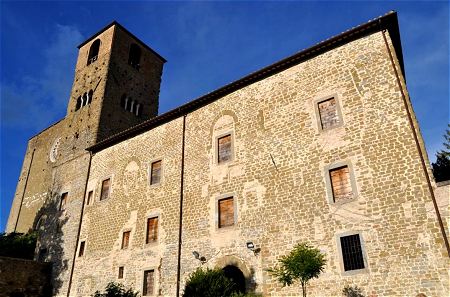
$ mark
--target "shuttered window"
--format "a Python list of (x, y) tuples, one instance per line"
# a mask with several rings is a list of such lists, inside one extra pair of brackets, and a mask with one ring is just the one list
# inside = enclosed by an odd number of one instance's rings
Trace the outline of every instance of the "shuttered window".
[(337, 202), (353, 198), (352, 186), (351, 185), (349, 168), (347, 165), (342, 167), (336, 168), (329, 171), (330, 176), (333, 199), (334, 202)]
[(232, 159), (232, 149), (231, 134), (228, 134), (228, 135), (218, 138), (218, 163), (221, 163), (229, 161)]
[(100, 200), (108, 199), (110, 191), (110, 186), (111, 182), (109, 178), (107, 179), (106, 179), (102, 182), (102, 186)]
[(149, 243), (157, 241), (158, 237), (158, 217), (154, 217), (152, 218), (148, 218), (147, 221), (147, 230), (146, 243)]
[(80, 257), (84, 255), (85, 247), (85, 241), (81, 241), (80, 243), (79, 252), (78, 256)]
[(319, 112), (321, 125), (322, 129), (324, 130), (332, 128), (338, 125), (340, 122), (337, 109), (337, 102), (335, 98), (331, 98), (324, 101), (319, 102), (318, 105)]
[(146, 296), (153, 295), (154, 291), (154, 282), (155, 284), (154, 277), (154, 270), (147, 270), (145, 271), (144, 272), (143, 293), (143, 296)]
[(151, 165), (151, 171), (150, 184), (152, 185), (160, 183), (161, 179), (161, 172), (162, 162), (160, 159), (159, 161), (153, 162)]
[(123, 249), (127, 249), (129, 245), (130, 235), (131, 232), (129, 231), (125, 231), (127, 232), (123, 232), (122, 243), (122, 244), (121, 248)]
[(69, 193), (65, 193), (61, 194), (60, 202), (60, 206), (59, 209), (61, 210), (65, 210), (67, 202), (68, 194)]
[(118, 279), (123, 279), (124, 272), (124, 268), (122, 265), (120, 268), (119, 266), (118, 275)]
[(218, 202), (218, 211), (219, 223), (218, 227), (221, 228), (231, 226), (235, 225), (234, 224), (234, 208), (233, 197), (229, 197), (224, 199), (220, 199)]
[(354, 235), (340, 237), (341, 248), (344, 266), (344, 270), (347, 271), (361, 269), (365, 268), (359, 233)]

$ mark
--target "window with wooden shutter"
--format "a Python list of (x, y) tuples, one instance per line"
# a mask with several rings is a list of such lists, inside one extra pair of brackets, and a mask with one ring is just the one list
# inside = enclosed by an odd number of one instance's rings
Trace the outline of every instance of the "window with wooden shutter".
[(65, 210), (67, 202), (68, 194), (67, 192), (62, 194), (61, 193), (60, 204), (59, 210)]
[(353, 198), (353, 194), (352, 189), (350, 177), (349, 166), (341, 166), (343, 167), (336, 168), (329, 171), (330, 176), (333, 199), (334, 202), (337, 202)]
[(122, 244), (121, 248), (123, 249), (127, 249), (129, 245), (130, 235), (131, 232), (129, 231), (125, 231), (127, 232), (123, 232), (122, 243)]
[(85, 247), (85, 241), (81, 241), (80, 243), (79, 252), (78, 256), (80, 257), (84, 255)]
[(146, 243), (149, 243), (157, 241), (158, 237), (158, 217), (154, 217), (152, 218), (148, 218), (147, 221), (147, 230)]
[(86, 204), (89, 205), (92, 203), (93, 195), (93, 191), (89, 191), (88, 194)]
[(146, 296), (153, 295), (154, 291), (154, 287), (155, 283), (154, 278), (154, 270), (147, 270), (145, 271), (144, 272), (143, 291), (143, 296)]
[(124, 268), (122, 265), (120, 268), (119, 266), (118, 275), (118, 279), (123, 279), (124, 273)]
[(318, 107), (320, 118), (321, 126), (323, 130), (329, 129), (339, 125), (340, 121), (337, 108), (337, 102), (335, 98), (331, 98), (324, 101), (322, 101), (318, 103)]
[(108, 198), (109, 197), (110, 189), (111, 180), (109, 178), (104, 180), (103, 179), (102, 186), (100, 200), (103, 200)]
[(232, 141), (231, 134), (228, 134), (228, 135), (218, 138), (218, 163), (221, 163), (226, 162), (232, 160)]
[(363, 269), (365, 268), (361, 243), (360, 237), (359, 233), (354, 235), (346, 236), (341, 237), (340, 240), (342, 255), (343, 262), (344, 266), (344, 271)]
[(161, 180), (162, 162), (160, 159), (159, 161), (153, 162), (151, 165), (151, 172), (150, 183), (151, 185), (158, 184), (159, 184)]
[(218, 202), (218, 216), (219, 222), (218, 227), (221, 228), (231, 226), (235, 225), (234, 224), (234, 206), (233, 197), (229, 197), (224, 199), (220, 199)]

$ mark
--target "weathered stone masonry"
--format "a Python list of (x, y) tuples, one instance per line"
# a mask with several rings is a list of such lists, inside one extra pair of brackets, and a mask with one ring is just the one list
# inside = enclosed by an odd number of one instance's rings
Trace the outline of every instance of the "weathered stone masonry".
[[(395, 74), (383, 36), (384, 30), (399, 73), (403, 73), (395, 13), (391, 13), (332, 39), (339, 44), (324, 42), (303, 57), (299, 54), (217, 91), (217, 98), (207, 96), (99, 142), (91, 147), (91, 165), (86, 185), (79, 176), (61, 172), (81, 172), (87, 168), (88, 155), (84, 153), (84, 163), (77, 162), (54, 173), (55, 179), (75, 197), (67, 212), (73, 222), (79, 223), (82, 197), (93, 190), (93, 201), (85, 206), (79, 232), (76, 227), (63, 232), (65, 237), (75, 237), (63, 244), (63, 252), (69, 258), (68, 267), (62, 274), (62, 288), (54, 294), (65, 295), (71, 278), (70, 296), (88, 296), (111, 281), (119, 281), (143, 292), (144, 271), (152, 270), (154, 277), (153, 296), (176, 296), (179, 264), (181, 290), (189, 273), (202, 264), (193, 255), (194, 250), (206, 259), (205, 266), (222, 268), (230, 264), (239, 268), (246, 278), (246, 288), (271, 296), (298, 296), (298, 287), (283, 288), (266, 272), (298, 242), (307, 241), (327, 254), (327, 266), (320, 278), (311, 282), (309, 293), (314, 296), (340, 296), (345, 284), (359, 285), (367, 296), (415, 296), (420, 292), (432, 297), (448, 294), (448, 257), (414, 139)], [(344, 271), (340, 237), (355, 234), (361, 239), (364, 269)], [(347, 165), (352, 196), (342, 201), (334, 201), (329, 170)], [(334, 97), (338, 108), (339, 124), (329, 129), (321, 128), (318, 102)], [(234, 225), (219, 229), (218, 200), (233, 196)], [(231, 135), (231, 161), (218, 163), (218, 138)], [(158, 239), (146, 244), (147, 221), (149, 217), (158, 217)], [(161, 182), (150, 185), (151, 163), (160, 160), (162, 165)], [(178, 264), (180, 194), (183, 198), (182, 217), (181, 260)], [(111, 182), (109, 197), (100, 201), (102, 182), (109, 178)], [(85, 244), (83, 256), (76, 254), (75, 263), (70, 263), (75, 251), (75, 242)], [(122, 249), (123, 233), (130, 231), (129, 246)], [(255, 254), (245, 246), (250, 240), (261, 250)], [(123, 279), (118, 279), (119, 267), (123, 267)], [(402, 90), (407, 95), (405, 82), (401, 76)], [(420, 146), (425, 154), (424, 145), (419, 133)], [(185, 142), (184, 153), (182, 149), (183, 129)], [(184, 187), (180, 188), (182, 172)], [(416, 132), (419, 127), (413, 117)]]

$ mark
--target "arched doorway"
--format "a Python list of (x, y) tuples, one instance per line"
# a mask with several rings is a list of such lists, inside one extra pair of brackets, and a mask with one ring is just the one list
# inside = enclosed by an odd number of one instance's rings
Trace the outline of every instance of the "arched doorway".
[(243, 272), (237, 267), (233, 265), (227, 265), (221, 270), (223, 270), (226, 277), (230, 279), (237, 285), (239, 292), (244, 293), (245, 293), (246, 289), (246, 281)]

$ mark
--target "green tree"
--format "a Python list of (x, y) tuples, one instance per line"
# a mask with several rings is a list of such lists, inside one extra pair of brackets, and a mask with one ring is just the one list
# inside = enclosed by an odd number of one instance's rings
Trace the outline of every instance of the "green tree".
[(36, 246), (37, 237), (35, 233), (31, 232), (26, 234), (18, 233), (0, 233), (0, 256), (16, 258), (33, 259)]
[(97, 290), (93, 296), (94, 297), (136, 297), (138, 296), (138, 292), (134, 292), (130, 287), (127, 291), (123, 284), (112, 282), (111, 282), (107, 284), (104, 294), (98, 291)]
[(284, 286), (290, 286), (296, 281), (300, 282), (302, 289), (302, 296), (307, 297), (306, 288), (309, 281), (314, 278), (318, 278), (320, 274), (323, 270), (326, 262), (325, 257), (319, 250), (310, 246), (306, 243), (301, 243), (296, 245), (292, 251), (288, 255), (284, 256), (279, 259), (279, 266), (268, 270), (269, 273), (276, 277), (279, 282)]
[(225, 276), (223, 270), (219, 269), (203, 269), (199, 267), (191, 274), (188, 279), (184, 290), (183, 297), (230, 297), (233, 293), (238, 292), (238, 288), (236, 284), (231, 280)]
[(434, 177), (436, 182), (450, 180), (450, 123), (447, 130), (445, 135), (444, 133), (444, 149), (440, 151), (436, 154), (436, 162), (432, 164), (432, 169)]

